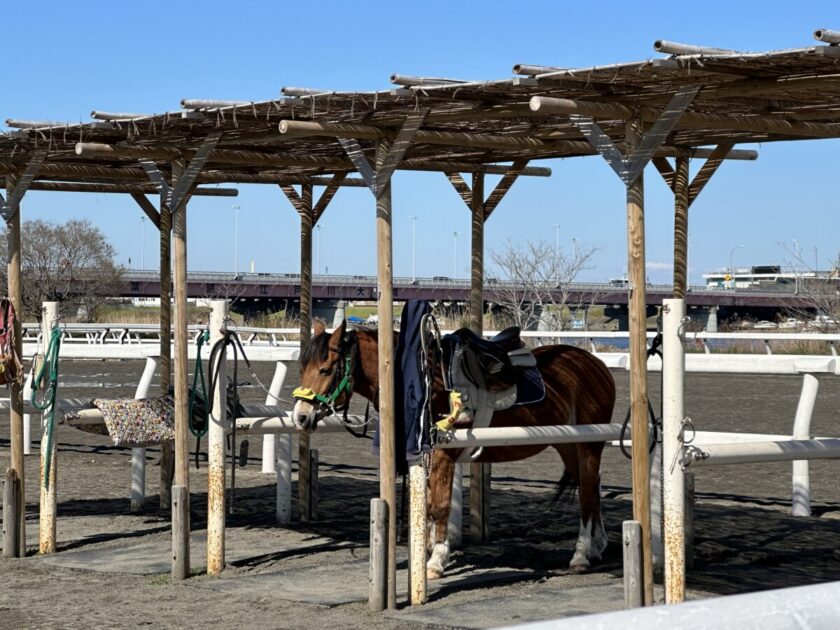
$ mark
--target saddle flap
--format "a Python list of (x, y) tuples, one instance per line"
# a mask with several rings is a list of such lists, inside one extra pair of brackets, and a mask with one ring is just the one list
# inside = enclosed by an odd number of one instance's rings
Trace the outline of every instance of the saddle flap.
[(508, 357), (512, 366), (522, 368), (536, 367), (537, 362), (530, 349), (524, 347), (508, 352)]

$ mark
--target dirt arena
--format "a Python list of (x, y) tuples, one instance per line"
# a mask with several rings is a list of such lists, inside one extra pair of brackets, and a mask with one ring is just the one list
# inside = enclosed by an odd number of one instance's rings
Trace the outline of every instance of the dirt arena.
[[(171, 584), (167, 575), (127, 575), (57, 567), (37, 557), (38, 456), (26, 457), (29, 558), (2, 561), (3, 589), (0, 595), (0, 628), (140, 627), (161, 628), (434, 628), (409, 619), (368, 613), (365, 602), (326, 606), (288, 601), (279, 593), (231, 593), (201, 587), (214, 579), (201, 574), (183, 583)], [(694, 594), (728, 594), (840, 579), (840, 488), (837, 462), (811, 462), (813, 518), (789, 517), (790, 463), (697, 469), (695, 566), (688, 576), (688, 586)], [(506, 581), (439, 590), (431, 595), (428, 608), (443, 608), (469, 602), (498, 601), (547, 588), (598, 585), (621, 574), (620, 522), (631, 517), (630, 465), (615, 448), (608, 448), (603, 465), (603, 507), (610, 543), (602, 563), (584, 576), (567, 572), (578, 528), (577, 506), (567, 505), (550, 512), (548, 501), (561, 472), (559, 456), (552, 450), (525, 462), (493, 466), (492, 541), (481, 545), (466, 544), (453, 555), (453, 572), (463, 568), (510, 568)], [(340, 591), (346, 585), (330, 581), (329, 567), (366, 556), (368, 541), (369, 499), (378, 493), (377, 462), (370, 454), (370, 443), (344, 434), (315, 435), (312, 446), (320, 450), (320, 520), (303, 525), (296, 520), (286, 529), (274, 524), (274, 478), (260, 473), (260, 437), (251, 438), (249, 465), (238, 470), (235, 512), (228, 522), (229, 536), (237, 534), (265, 543), (265, 553), (228, 564), (225, 577), (322, 568), (325, 587)], [(165, 548), (169, 540), (169, 514), (158, 509), (157, 449), (148, 449), (147, 506), (142, 515), (129, 514), (130, 449), (113, 448), (108, 438), (61, 426), (58, 433), (58, 552), (117, 548), (149, 541)], [(699, 429), (790, 434), (801, 382), (797, 376), (688, 375), (686, 409)], [(131, 397), (142, 367), (142, 362), (63, 362), (60, 397)], [(818, 435), (839, 435), (840, 380), (823, 376), (811, 431)], [(191, 468), (192, 530), (204, 530), (206, 518), (206, 468)], [(613, 421), (621, 421), (627, 411), (629, 374), (614, 371), (619, 394)], [(0, 461), (9, 462), (8, 422), (0, 434)], [(265, 395), (255, 387), (243, 388), (247, 402), (263, 402)], [(650, 375), (651, 398), (659, 401), (659, 374)], [(257, 364), (261, 379), (269, 383), (273, 365)], [(296, 384), (296, 373), (290, 368), (284, 395)], [(199, 572), (205, 560), (194, 555), (192, 564)]]

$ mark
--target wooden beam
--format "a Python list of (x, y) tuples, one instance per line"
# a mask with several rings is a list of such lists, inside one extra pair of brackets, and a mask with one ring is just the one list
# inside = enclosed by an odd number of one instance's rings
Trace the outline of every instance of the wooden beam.
[(676, 159), (676, 170), (672, 171), (671, 186), (674, 193), (674, 258), (673, 281), (673, 296), (677, 299), (685, 299), (688, 284), (687, 277), (688, 223), (689, 193), (689, 158), (682, 157)]
[(160, 230), (161, 226), (161, 221), (160, 214), (158, 211), (145, 195), (140, 193), (131, 193), (131, 195), (134, 200), (154, 225)]
[[(679, 129), (715, 129), (733, 131), (768, 133), (806, 137), (823, 138), (840, 137), (840, 124), (784, 120), (777, 116), (733, 114), (717, 114), (694, 112), (684, 112), (674, 128)], [(529, 106), (536, 112), (561, 114), (566, 115), (577, 114), (594, 118), (617, 120), (627, 120), (637, 115), (647, 122), (658, 120), (659, 112), (650, 108), (643, 108), (636, 112), (631, 108), (617, 103), (598, 103), (541, 96), (533, 96)]]
[[(666, 157), (654, 157), (652, 162), (662, 176), (666, 184), (674, 192), (674, 181), (675, 173), (673, 168)], [(688, 159), (686, 158), (677, 158), (678, 161), (682, 159)]]
[(2, 202), (2, 206), (0, 206), (0, 213), (5, 221), (9, 221), (13, 212), (17, 212), (19, 207), (20, 202), (32, 183), (43, 163), (46, 156), (46, 150), (38, 150), (32, 154), (22, 174), (15, 178), (15, 185), (8, 194), (8, 200)]
[(527, 165), (528, 161), (525, 159), (520, 159), (515, 162), (494, 189), (484, 204), (484, 219), (486, 220), (504, 197), (521, 174), (521, 172)]
[(310, 209), (305, 205), (303, 200), (292, 185), (279, 186), (296, 211), (300, 214), (307, 213), (305, 214), (310, 214)]
[(331, 182), (322, 193), (318, 201), (313, 208), (313, 220), (316, 225), (317, 223), (331, 201), (341, 186), (342, 181), (347, 177), (348, 172), (341, 172), (334, 175)]
[(173, 212), (177, 212), (180, 206), (185, 203), (187, 198), (204, 166), (210, 153), (219, 141), (222, 135), (221, 131), (208, 134), (185, 170), (182, 176), (178, 178), (177, 183), (173, 189), (170, 201), (170, 206)]
[(454, 172), (446, 173), (448, 179), (456, 191), (469, 208), (471, 207), (472, 197), (470, 186), (466, 183), (460, 173)]
[(347, 137), (339, 137), (338, 141), (362, 178), (375, 196), (377, 192), (375, 171), (358, 142), (355, 138)]
[[(159, 229), (160, 277), (160, 362), (159, 375), (161, 392), (168, 392), (172, 381), (171, 337), (172, 311), (171, 245), (172, 231), (172, 216), (164, 195), (159, 195), (160, 219)], [(174, 469), (174, 440), (166, 440), (161, 444), (160, 477), (160, 496), (159, 507), (164, 510), (172, 509), (172, 495), (171, 491)]]
[(377, 164), (375, 192), (378, 197), (378, 192), (384, 189), (385, 184), (390, 181), (392, 175), (410, 147), (413, 140), (419, 132), (419, 129), (428, 113), (429, 109), (424, 109), (412, 113), (408, 115), (391, 145), (387, 154), (381, 164)]
[(689, 208), (694, 201), (722, 163), (723, 158), (733, 145), (729, 143), (725, 143), (718, 146), (701, 168), (695, 176), (690, 185), (688, 193), (688, 202)]
[[(127, 183), (101, 183), (79, 182), (49, 181), (35, 181), (29, 187), (29, 191), (72, 192), (79, 192), (113, 194), (134, 194), (145, 195), (159, 193), (153, 184)], [(238, 190), (231, 188), (197, 188), (192, 191), (192, 196), (229, 197), (238, 197)]]
[[(314, 224), (314, 219), (312, 211), (313, 195), (312, 185), (301, 185), (301, 195), (292, 194), (284, 187), (284, 191), (300, 216), (300, 302), (300, 347), (302, 351), (310, 339), (312, 326), (312, 234)], [(312, 517), (311, 490), (312, 471), (310, 465), (310, 434), (303, 432), (298, 435), (298, 502), (301, 521), (308, 522)]]

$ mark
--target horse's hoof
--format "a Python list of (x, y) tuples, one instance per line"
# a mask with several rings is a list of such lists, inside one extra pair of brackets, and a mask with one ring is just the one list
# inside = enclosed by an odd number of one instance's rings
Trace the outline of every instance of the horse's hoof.
[(587, 572), (590, 568), (590, 563), (572, 563), (569, 567), (570, 572), (577, 574), (582, 574)]
[(443, 578), (444, 573), (436, 569), (427, 568), (427, 572), (426, 576), (428, 580), (435, 580)]

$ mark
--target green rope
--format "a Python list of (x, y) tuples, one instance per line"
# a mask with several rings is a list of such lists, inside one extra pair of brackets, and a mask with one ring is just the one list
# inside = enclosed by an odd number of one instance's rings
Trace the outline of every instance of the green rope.
[(194, 373), (193, 385), (190, 391), (189, 403), (188, 424), (191, 432), (197, 438), (203, 437), (208, 432), (209, 424), (205, 419), (204, 427), (197, 427), (193, 415), (197, 397), (202, 400), (206, 410), (208, 402), (206, 383), (201, 361), (201, 349), (203, 344), (209, 342), (209, 330), (204, 330), (198, 336), (196, 343), (196, 359)]
[[(43, 470), (43, 481), (44, 487), (48, 487), (53, 448), (55, 417), (55, 406), (58, 382), (58, 363), (62, 332), (57, 326), (52, 329), (47, 347), (44, 355), (44, 359), (33, 380), (32, 387), (31, 402), (35, 408), (41, 411), (45, 411), (46, 455)], [(40, 401), (36, 398), (39, 387), (43, 389), (48, 393)], [(49, 382), (43, 387), (45, 373), (49, 371)]]

